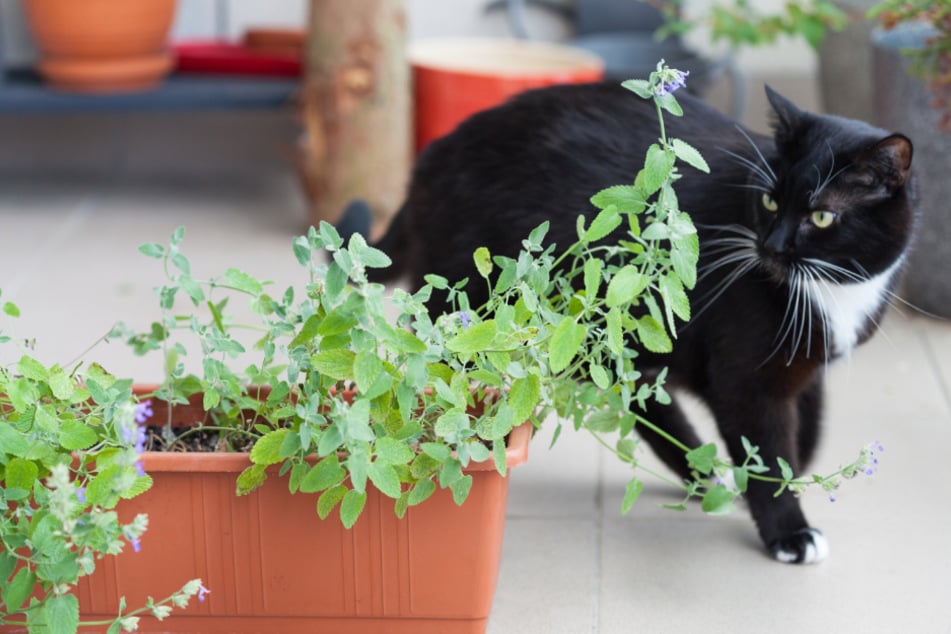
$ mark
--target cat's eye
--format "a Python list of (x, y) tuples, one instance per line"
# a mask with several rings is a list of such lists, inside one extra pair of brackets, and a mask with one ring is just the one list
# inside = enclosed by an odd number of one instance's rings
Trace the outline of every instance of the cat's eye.
[(778, 205), (776, 201), (767, 193), (763, 193), (761, 199), (761, 203), (763, 207), (767, 210), (771, 212), (776, 212), (778, 209)]
[(811, 222), (818, 228), (822, 229), (830, 227), (833, 223), (837, 214), (829, 211), (814, 211), (811, 215)]

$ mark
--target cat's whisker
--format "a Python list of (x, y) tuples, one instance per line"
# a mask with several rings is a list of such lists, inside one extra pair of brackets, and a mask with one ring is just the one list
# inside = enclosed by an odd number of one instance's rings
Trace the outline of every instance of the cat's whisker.
[(760, 160), (768, 171), (771, 178), (771, 182), (774, 186), (777, 183), (778, 179), (775, 173), (772, 169), (757, 145), (755, 143), (750, 137), (748, 133), (743, 128), (743, 127), (737, 124), (735, 127), (747, 141), (756, 153)]
[(720, 257), (712, 262), (701, 265), (700, 270), (700, 274), (697, 281), (699, 282), (708, 277), (709, 275), (723, 267), (733, 263), (742, 262), (757, 258), (755, 249), (747, 248), (738, 250), (734, 250), (727, 254)]
[(737, 260), (743, 262), (731, 272), (716, 286), (708, 291), (694, 302), (694, 306), (701, 306), (692, 316), (691, 321), (683, 328), (685, 329), (696, 322), (697, 318), (709, 308), (738, 280), (748, 272), (758, 265), (758, 259), (755, 253), (750, 253), (746, 258)]
[(749, 183), (745, 184), (732, 184), (729, 186), (736, 188), (747, 189), (759, 191), (769, 194), (771, 194), (773, 190), (764, 185), (760, 185), (753, 183)]
[[(701, 223), (695, 223), (695, 227), (713, 231), (731, 232), (750, 238), (751, 240), (755, 240), (759, 237), (754, 230), (743, 225), (737, 224), (714, 225)], [(720, 238), (712, 238), (713, 241)]]
[[(818, 314), (822, 331), (823, 360), (826, 373), (827, 373), (832, 356), (829, 318), (825, 311), (819, 307), (816, 311)], [(825, 285), (828, 290), (828, 283), (813, 266), (806, 264), (802, 264), (802, 270), (812, 283)], [(816, 298), (812, 299), (817, 302)]]
[(753, 176), (757, 176), (762, 183), (771, 189), (775, 188), (776, 178), (768, 164), (766, 166), (769, 172), (765, 171), (753, 161), (737, 153), (722, 147), (717, 148), (744, 166), (750, 169)]

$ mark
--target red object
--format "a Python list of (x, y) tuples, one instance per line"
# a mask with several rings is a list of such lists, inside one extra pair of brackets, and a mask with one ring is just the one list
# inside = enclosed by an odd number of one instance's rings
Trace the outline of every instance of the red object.
[(173, 45), (173, 50), (177, 59), (177, 71), (183, 73), (223, 74), (236, 75), (295, 77), (299, 77), (302, 71), (301, 55), (288, 52), (266, 51), (227, 41), (208, 40), (180, 42)]
[(450, 132), (461, 122), (476, 112), (499, 104), (515, 94), (530, 89), (556, 84), (593, 82), (603, 79), (604, 65), (600, 58), (583, 50), (562, 45), (495, 38), (447, 38), (419, 41), (411, 48), (410, 57), (413, 67), (415, 110), (415, 142), (417, 152), (433, 140)]

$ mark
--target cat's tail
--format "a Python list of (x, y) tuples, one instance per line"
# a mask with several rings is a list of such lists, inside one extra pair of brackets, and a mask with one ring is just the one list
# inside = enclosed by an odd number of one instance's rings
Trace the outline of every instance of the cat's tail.
[[(368, 268), (367, 273), (371, 282), (385, 282), (397, 278), (404, 272), (404, 256), (406, 249), (401, 219), (402, 208), (394, 217), (386, 233), (378, 242), (370, 245), (387, 254), (392, 261), (392, 265), (385, 268)], [(369, 206), (365, 201), (357, 199), (351, 202), (345, 209), (335, 227), (345, 242), (349, 242), (350, 237), (355, 234), (360, 234), (368, 243), (372, 221), (372, 214)]]

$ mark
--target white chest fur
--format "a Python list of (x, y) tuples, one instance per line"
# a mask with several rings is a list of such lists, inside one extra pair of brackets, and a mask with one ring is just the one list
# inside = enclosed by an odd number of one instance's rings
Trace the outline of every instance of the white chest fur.
[(883, 272), (863, 282), (837, 284), (825, 281), (811, 281), (807, 283), (807, 288), (814, 302), (823, 315), (830, 347), (835, 356), (847, 354), (854, 348), (867, 325), (868, 320), (872, 318), (885, 301), (888, 285), (902, 264), (900, 260)]

